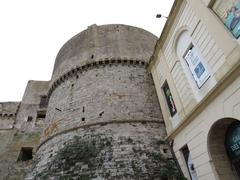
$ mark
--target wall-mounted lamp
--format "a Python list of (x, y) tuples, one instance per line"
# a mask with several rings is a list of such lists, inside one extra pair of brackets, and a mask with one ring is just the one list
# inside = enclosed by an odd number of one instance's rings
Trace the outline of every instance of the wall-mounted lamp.
[(166, 18), (167, 19), (169, 17), (165, 16), (161, 15), (163, 14), (158, 14), (157, 13), (156, 18)]

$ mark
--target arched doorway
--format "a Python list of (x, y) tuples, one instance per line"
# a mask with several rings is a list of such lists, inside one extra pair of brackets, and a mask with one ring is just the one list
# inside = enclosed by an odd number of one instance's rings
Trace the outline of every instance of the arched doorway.
[[(229, 154), (229, 150), (226, 149), (232, 148), (231, 147), (231, 143), (229, 140), (236, 132), (232, 131), (236, 128), (234, 124), (239, 124), (240, 121), (230, 118), (227, 118), (219, 120), (213, 124), (209, 132), (208, 137), (208, 148), (211, 159), (214, 166), (217, 174), (219, 177), (219, 179), (234, 180), (238, 180), (240, 177), (237, 172), (236, 167), (235, 169), (236, 164), (234, 164)], [(240, 137), (240, 133), (239, 136)]]
[(233, 165), (239, 177), (240, 177), (240, 122), (238, 121), (234, 121), (228, 128), (225, 139), (225, 146), (229, 159)]

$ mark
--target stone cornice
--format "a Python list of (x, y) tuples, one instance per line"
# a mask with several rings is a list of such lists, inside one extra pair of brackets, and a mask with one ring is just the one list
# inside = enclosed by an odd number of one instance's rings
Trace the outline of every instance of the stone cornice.
[(164, 121), (162, 120), (111, 120), (113, 121), (108, 121), (96, 122), (92, 123), (84, 124), (74, 127), (64, 130), (54, 134), (42, 141), (36, 149), (36, 151), (38, 151), (40, 147), (48, 141), (52, 139), (57, 136), (73, 131), (75, 131), (81, 128), (87, 128), (93, 126), (102, 125), (113, 124), (130, 123), (156, 123), (160, 124), (163, 123), (164, 125)]
[(15, 118), (16, 117), (20, 107), (21, 101), (17, 106), (16, 111), (8, 112), (1, 111), (0, 114), (0, 118)]
[(0, 113), (0, 118), (4, 117), (2, 118), (7, 117), (5, 118), (15, 117), (16, 115), (17, 114), (12, 114), (4, 113)]
[(97, 68), (101, 67), (106, 66), (118, 65), (139, 66), (146, 68), (148, 65), (146, 61), (147, 60), (140, 59), (136, 59), (118, 58), (112, 58), (110, 59), (106, 58), (104, 59), (100, 59), (100, 60), (89, 63), (79, 66), (77, 66), (66, 72), (62, 74), (62, 75), (51, 82), (50, 87), (48, 93), (48, 97), (50, 97), (52, 93), (57, 87), (68, 79), (74, 76), (76, 76), (80, 73), (87, 71), (90, 69)]

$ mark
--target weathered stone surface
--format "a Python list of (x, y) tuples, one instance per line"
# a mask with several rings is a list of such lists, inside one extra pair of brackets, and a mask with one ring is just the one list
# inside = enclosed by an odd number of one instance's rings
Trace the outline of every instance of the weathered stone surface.
[(49, 126), (45, 129), (43, 138), (45, 139), (52, 135), (68, 129), (83, 125), (88, 125), (96, 123), (123, 121), (156, 121), (161, 122), (162, 118), (151, 77), (147, 72), (145, 68), (141, 67), (116, 65), (114, 66), (103, 66), (99, 68), (94, 68), (79, 74), (77, 79), (76, 76), (71, 77), (60, 85), (52, 94), (49, 103), (46, 121)]
[[(37, 112), (40, 111), (46, 111), (46, 107), (41, 107), (40, 105), (41, 97), (47, 94), (49, 86), (49, 81), (32, 81), (32, 80), (28, 82), (20, 107), (16, 117), (16, 123), (15, 127), (18, 129), (27, 133), (30, 132), (30, 133), (34, 132), (39, 133), (37, 132), (42, 132), (43, 123), (43, 119), (41, 119), (37, 118)], [(32, 117), (32, 121), (28, 121), (28, 117)]]
[(125, 25), (108, 25), (104, 26), (92, 26), (74, 37), (64, 45), (57, 56), (54, 71), (50, 85), (48, 109), (46, 119), (46, 126), (41, 139), (41, 143), (38, 149), (33, 169), (29, 173), (26, 179), (59, 179), (63, 178), (80, 179), (161, 179), (166, 177), (166, 169), (174, 171), (170, 176), (174, 175), (175, 169), (174, 165), (168, 166), (173, 162), (166, 159), (169, 155), (160, 152), (160, 144), (166, 135), (159, 105), (151, 76), (146, 69), (146, 64), (152, 54), (157, 37), (143, 30)]
[(158, 130), (164, 128), (164, 124), (152, 123), (124, 123), (116, 124), (112, 124), (92, 126), (86, 129), (82, 128), (75, 131), (72, 131), (67, 134), (62, 134), (49, 141), (40, 147), (36, 160), (37, 161), (41, 159), (41, 161), (36, 163), (34, 169), (28, 177), (28, 179), (36, 178), (41, 179), (52, 177), (55, 179), (61, 178), (77, 177), (79, 178), (84, 176), (87, 179), (161, 179), (166, 171), (170, 171), (172, 176), (176, 176), (175, 168), (173, 162), (167, 159), (166, 155), (160, 153), (159, 149), (162, 145), (159, 139), (163, 139), (165, 133)]
[(95, 25), (89, 26), (87, 30), (81, 32), (69, 40), (60, 50), (57, 56), (54, 67), (53, 75), (52, 79), (55, 79), (61, 75), (65, 72), (77, 66), (82, 66), (89, 63), (98, 62), (106, 58), (125, 59), (133, 58), (134, 59), (139, 59), (148, 62), (151, 55), (152, 55), (157, 38), (157, 37), (149, 32), (139, 28), (135, 27), (118, 24), (111, 25), (105, 25), (99, 26)]
[(0, 115), (2, 116), (7, 115), (11, 115), (9, 114), (15, 115), (15, 114), (17, 111), (19, 104), (19, 102), (0, 102)]
[[(6, 180), (10, 180), (12, 179), (16, 180), (20, 179), (24, 179), (26, 172), (32, 165), (32, 160), (26, 161), (17, 161), (20, 154), (22, 147), (26, 147), (33, 148), (33, 156), (35, 149), (39, 143), (40, 139), (40, 135), (42, 131), (43, 125), (43, 119), (37, 118), (37, 111), (47, 109), (40, 108), (39, 104), (40, 102), (40, 97), (47, 94), (48, 86), (49, 82), (41, 81), (29, 81), (23, 98), (21, 103), (17, 102), (8, 102), (0, 103), (0, 153), (0, 179)], [(32, 119), (28, 121), (28, 117), (32, 117)]]
[[(0, 116), (0, 125), (6, 129), (0, 129), (0, 179), (57, 179), (158, 179), (171, 178), (177, 176), (176, 169), (172, 161), (168, 145), (163, 140), (166, 135), (161, 113), (151, 75), (147, 72), (146, 67), (150, 57), (152, 55), (157, 38), (146, 30), (124, 25), (109, 25), (99, 26), (93, 25), (70, 40), (63, 46), (57, 57), (51, 81), (29, 81), (21, 103), (9, 104), (0, 103), (0, 112), (7, 112), (8, 116)], [(34, 160), (18, 161), (20, 152), (22, 147), (32, 147)], [(41, 106), (41, 97), (48, 95), (48, 106)], [(47, 111), (46, 118), (43, 111)]]
[(26, 175), (26, 171), (32, 166), (32, 162), (31, 160), (27, 161), (18, 161), (18, 158), (22, 147), (36, 147), (37, 144), (39, 144), (40, 134), (38, 133), (24, 133), (20, 132), (16, 129), (5, 131), (0, 131), (0, 144), (1, 142), (0, 151), (0, 179), (4, 179), (2, 180), (9, 179), (23, 179)]

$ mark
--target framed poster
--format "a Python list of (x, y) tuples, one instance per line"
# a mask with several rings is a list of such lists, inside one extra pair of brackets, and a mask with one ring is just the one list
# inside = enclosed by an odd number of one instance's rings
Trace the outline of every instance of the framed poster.
[(167, 103), (170, 113), (171, 117), (173, 117), (177, 112), (177, 111), (172, 95), (169, 87), (167, 82), (165, 82), (162, 88), (166, 99)]
[(199, 89), (200, 88), (201, 88), (204, 83), (205, 83), (210, 76), (209, 72), (207, 70), (205, 65), (195, 47), (191, 47), (186, 53), (184, 57), (184, 58), (187, 63), (193, 77)]
[(240, 34), (240, 0), (216, 0), (213, 5), (212, 9), (216, 14), (222, 21), (224, 24), (231, 32), (234, 36), (235, 38), (239, 38)]

